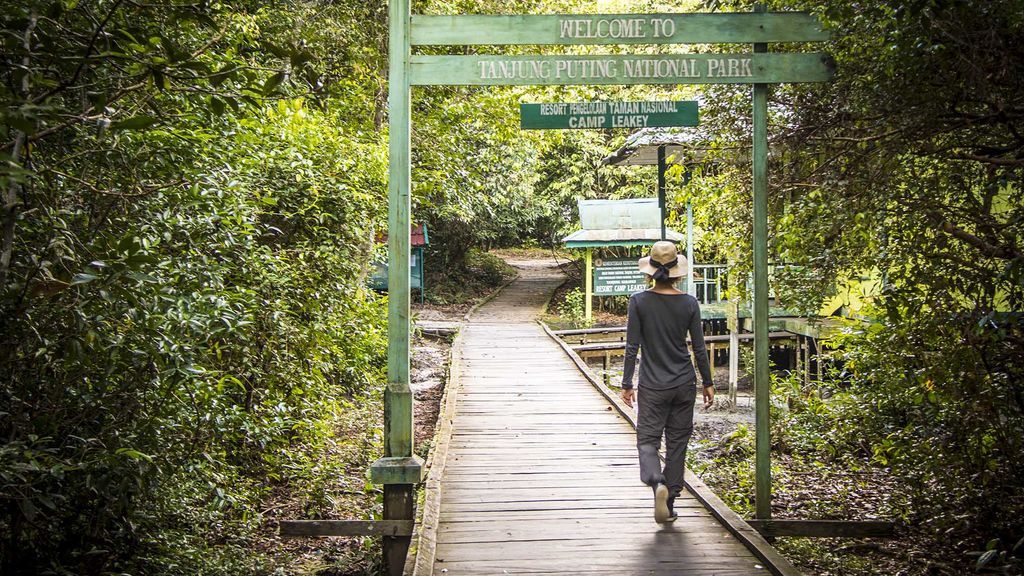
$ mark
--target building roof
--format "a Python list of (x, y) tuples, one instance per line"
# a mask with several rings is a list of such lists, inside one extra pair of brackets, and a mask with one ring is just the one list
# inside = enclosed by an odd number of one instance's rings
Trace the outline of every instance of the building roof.
[[(603, 230), (580, 230), (562, 239), (567, 248), (650, 245), (662, 239), (660, 228), (629, 228), (627, 229)], [(667, 239), (676, 242), (684, 241), (684, 236), (672, 230), (666, 230)]]
[(425, 224), (418, 224), (420, 225), (413, 226), (411, 232), (411, 237), (410, 241), (412, 246), (424, 246), (429, 244), (428, 230)]
[(658, 165), (658, 149), (662, 147), (666, 148), (666, 164), (684, 164), (702, 161), (705, 155), (703, 137), (695, 130), (682, 131), (678, 129), (649, 128), (637, 131), (630, 135), (623, 146), (603, 159), (603, 164), (621, 166), (644, 165)]
[[(621, 246), (648, 245), (661, 239), (661, 213), (657, 199), (627, 199), (623, 200), (579, 200), (580, 221), (582, 229), (564, 238), (563, 242), (570, 248), (609, 246)], [(666, 230), (667, 239), (680, 242), (684, 237), (676, 231)]]
[[(412, 247), (417, 247), (429, 245), (429, 236), (426, 224), (413, 225), (410, 232), (410, 243)], [(377, 235), (376, 240), (377, 243), (386, 243), (388, 239), (388, 235), (387, 232), (382, 232)]]

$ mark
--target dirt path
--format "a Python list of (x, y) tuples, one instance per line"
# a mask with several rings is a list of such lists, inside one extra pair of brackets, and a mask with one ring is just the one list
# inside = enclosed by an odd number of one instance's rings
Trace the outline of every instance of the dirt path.
[(539, 316), (556, 288), (564, 281), (565, 277), (553, 260), (511, 260), (507, 262), (519, 270), (519, 277), (503, 290), (498, 296), (475, 311), (470, 318), (470, 323), (532, 323)]

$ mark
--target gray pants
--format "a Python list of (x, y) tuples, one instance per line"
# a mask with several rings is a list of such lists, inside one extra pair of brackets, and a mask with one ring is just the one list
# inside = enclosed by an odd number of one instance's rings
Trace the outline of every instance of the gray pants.
[[(665, 482), (673, 498), (682, 492), (687, 447), (693, 428), (693, 414), (696, 391), (696, 384), (692, 382), (667, 390), (655, 390), (642, 387), (638, 393), (637, 445), (639, 457), (641, 481), (651, 486)], [(663, 434), (666, 439), (666, 456), (664, 470), (661, 466), (659, 451)]]

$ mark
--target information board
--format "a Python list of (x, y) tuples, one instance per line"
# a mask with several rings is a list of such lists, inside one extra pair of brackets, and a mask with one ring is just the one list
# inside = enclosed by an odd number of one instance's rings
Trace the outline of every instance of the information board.
[(698, 126), (698, 103), (694, 101), (642, 101), (632, 102), (601, 101), (597, 102), (563, 103), (520, 103), (521, 115), (521, 129), (595, 129)]
[(598, 296), (629, 295), (647, 289), (646, 276), (638, 270), (638, 264), (636, 259), (624, 258), (626, 259), (595, 259), (594, 264), (594, 294)]
[[(416, 247), (411, 250), (409, 263), (410, 269), (410, 281), (409, 288), (423, 290), (424, 286), (423, 279), (423, 247)], [(370, 287), (375, 290), (388, 291), (388, 264), (385, 262), (374, 262), (374, 270), (370, 279)]]

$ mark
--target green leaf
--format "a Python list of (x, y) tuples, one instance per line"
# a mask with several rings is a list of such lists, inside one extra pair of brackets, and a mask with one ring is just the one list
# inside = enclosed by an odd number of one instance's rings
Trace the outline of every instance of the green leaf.
[(232, 76), (237, 67), (232, 63), (226, 64), (211, 76), (209, 81), (212, 87), (218, 87), (226, 80)]
[(313, 59), (313, 55), (308, 51), (303, 50), (292, 54), (290, 60), (291, 64), (294, 68), (298, 68), (302, 66)]
[(97, 275), (86, 273), (78, 273), (72, 278), (71, 285), (75, 285), (88, 283), (98, 279), (99, 278)]
[(226, 109), (226, 105), (224, 101), (216, 97), (212, 96), (210, 98), (210, 106), (213, 113), (219, 116), (223, 115)]
[(111, 128), (113, 130), (136, 130), (148, 128), (156, 124), (158, 120), (152, 116), (144, 115), (139, 115), (127, 119), (112, 123)]
[(988, 550), (978, 558), (976, 565), (976, 569), (979, 570), (991, 563), (995, 558), (998, 554), (998, 550)]
[(135, 460), (141, 460), (152, 461), (152, 456), (143, 453), (133, 449), (125, 448), (121, 448), (114, 452), (118, 455), (122, 455)]
[(36, 124), (34, 120), (23, 116), (9, 116), (5, 118), (5, 123), (14, 128), (26, 134), (33, 133), (35, 130)]
[(139, 272), (132, 271), (127, 274), (127, 276), (137, 281), (145, 283), (153, 283), (151, 284), (159, 283), (159, 279), (151, 275)]
[(285, 72), (281, 71), (273, 75), (267, 79), (262, 88), (262, 94), (265, 96), (272, 94), (281, 84), (285, 80), (286, 76)]
[(152, 73), (154, 84), (158, 89), (162, 91), (170, 88), (170, 82), (169, 78), (165, 75), (163, 70), (159, 68), (153, 68)]

